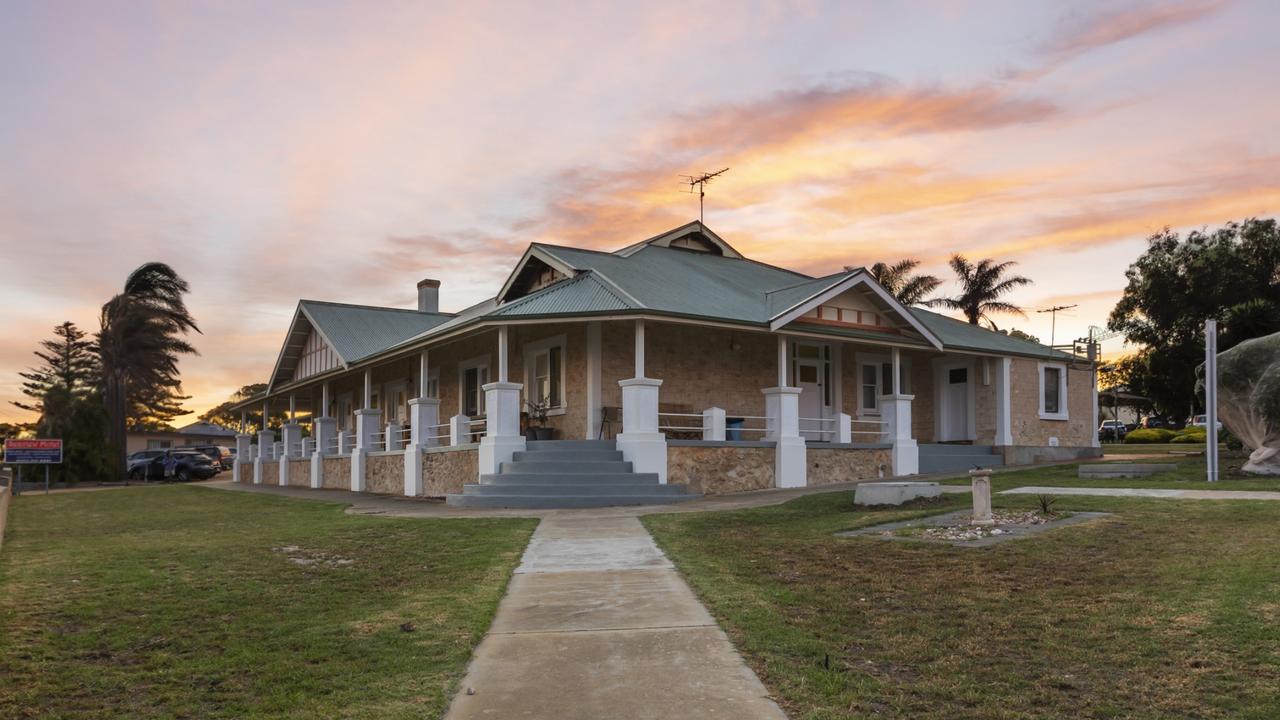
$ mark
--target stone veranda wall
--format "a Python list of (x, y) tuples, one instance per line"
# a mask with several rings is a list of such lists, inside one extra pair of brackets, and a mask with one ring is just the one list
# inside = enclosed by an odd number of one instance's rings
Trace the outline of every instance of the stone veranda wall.
[(473, 446), (467, 448), (434, 450), (424, 453), (422, 485), (424, 489), (423, 494), (428, 497), (443, 497), (449, 494), (461, 494), (464, 484), (474, 483), (478, 482), (478, 450)]
[(310, 483), (310, 459), (290, 459), (288, 463), (287, 481), (289, 486), (294, 487), (309, 487)]
[(350, 490), (350, 455), (340, 455), (338, 456), (326, 456), (323, 461), (323, 474), (321, 488), (326, 489)]
[(807, 466), (807, 486), (814, 486), (853, 481), (871, 480), (891, 476), (891, 450), (887, 448), (820, 448), (811, 444), (807, 448), (806, 454)]
[(714, 495), (774, 487), (774, 448), (770, 446), (738, 446), (728, 445), (706, 446), (685, 446), (668, 444), (668, 483), (687, 485), (690, 492), (706, 495)]
[(387, 494), (402, 495), (404, 491), (404, 452), (378, 452), (368, 454), (366, 458), (365, 488), (367, 492), (378, 494)]

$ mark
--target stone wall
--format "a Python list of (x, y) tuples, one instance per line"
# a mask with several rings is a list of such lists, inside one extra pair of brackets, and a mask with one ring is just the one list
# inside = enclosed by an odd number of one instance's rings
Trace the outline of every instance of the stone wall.
[(975, 445), (992, 445), (995, 441), (996, 411), (996, 395), (999, 378), (999, 368), (1000, 360), (996, 358), (977, 358), (974, 362), (974, 399)]
[(460, 494), (464, 484), (474, 483), (478, 482), (478, 451), (474, 446), (460, 449), (434, 450), (424, 453), (422, 486), (426, 497), (441, 497), (451, 494)]
[(512, 348), (510, 371), (511, 381), (527, 385), (522, 394), (522, 404), (531, 401), (528, 391), (529, 378), (526, 373), (525, 360), (523, 351), (524, 345), (561, 335), (565, 338), (562, 360), (564, 367), (564, 412), (549, 416), (547, 425), (556, 430), (556, 439), (581, 439), (586, 437), (586, 417), (587, 413), (586, 380), (587, 353), (586, 346), (586, 324), (581, 322), (540, 325), (512, 326), (509, 337)]
[(310, 463), (309, 459), (292, 459), (288, 461), (288, 485), (294, 487), (310, 487)]
[(817, 448), (813, 445), (808, 445), (806, 453), (808, 487), (836, 483), (876, 479), (891, 476), (891, 451), (887, 448)]
[(393, 452), (391, 453), (370, 453), (366, 457), (365, 490), (369, 493), (402, 495), (404, 491), (404, 452)]
[(770, 446), (759, 447), (724, 445), (718, 446), (690, 446), (668, 445), (668, 483), (687, 485), (690, 492), (711, 495), (769, 488), (774, 486), (774, 449)]
[(909, 390), (913, 396), (912, 405), (912, 436), (919, 443), (930, 443), (935, 441), (935, 380), (931, 360), (933, 356), (922, 353), (910, 353), (912, 360), (910, 373)]
[(323, 461), (322, 489), (350, 490), (350, 455), (336, 455), (334, 456), (326, 456)]
[(1068, 420), (1044, 420), (1039, 417), (1040, 394), (1039, 362), (1033, 359), (1015, 358), (1011, 368), (1011, 403), (1013, 444), (1020, 446), (1050, 446), (1049, 437), (1057, 437), (1059, 447), (1087, 447), (1091, 445), (1093, 416), (1092, 371), (1088, 369), (1076, 369), (1068, 365), (1067, 382), (1067, 400)]

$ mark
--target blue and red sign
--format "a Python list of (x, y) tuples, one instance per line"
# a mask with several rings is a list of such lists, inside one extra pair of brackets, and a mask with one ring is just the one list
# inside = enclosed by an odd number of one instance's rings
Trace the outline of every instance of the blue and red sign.
[(62, 464), (63, 445), (61, 439), (7, 439), (4, 443), (4, 464)]

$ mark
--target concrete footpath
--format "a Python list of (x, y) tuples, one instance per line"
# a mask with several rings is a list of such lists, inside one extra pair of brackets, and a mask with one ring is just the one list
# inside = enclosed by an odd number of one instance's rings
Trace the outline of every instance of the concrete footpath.
[(636, 517), (583, 514), (544, 517), (525, 552), (488, 634), (478, 647), (445, 720), (484, 718), (541, 718), (563, 720), (706, 718), (785, 720), (785, 716)]
[(996, 494), (1037, 494), (1155, 498), (1218, 500), (1280, 500), (1280, 491), (1241, 491), (1162, 489), (1158, 488), (1101, 488), (1077, 487), (1026, 486), (1003, 491)]

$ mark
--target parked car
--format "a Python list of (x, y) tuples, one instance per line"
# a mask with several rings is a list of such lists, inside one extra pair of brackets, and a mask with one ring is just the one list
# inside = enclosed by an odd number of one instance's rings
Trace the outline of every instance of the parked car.
[(172, 456), (176, 462), (172, 479), (181, 482), (186, 482), (192, 479), (207, 479), (216, 475), (218, 471), (213, 464), (213, 460), (203, 453), (192, 450), (147, 450), (134, 453), (128, 457), (127, 477), (131, 480), (165, 480), (165, 462), (168, 457)]
[(1171, 428), (1173, 424), (1158, 416), (1146, 416), (1140, 419), (1139, 424), (1140, 428), (1150, 429)]
[(219, 471), (232, 469), (234, 461), (234, 455), (230, 449), (224, 446), (206, 445), (200, 446), (185, 446), (177, 449), (182, 450), (191, 450), (200, 452), (208, 456), (214, 463), (215, 468)]
[(1116, 420), (1102, 421), (1099, 430), (1099, 439), (1104, 440), (1122, 440), (1129, 431), (1127, 426), (1123, 422)]
[[(1201, 414), (1187, 419), (1186, 424), (1189, 427), (1194, 427), (1207, 428), (1207, 415)], [(1219, 432), (1222, 430), (1223, 426), (1220, 420), (1216, 421), (1216, 428)]]

